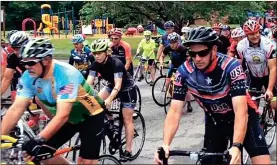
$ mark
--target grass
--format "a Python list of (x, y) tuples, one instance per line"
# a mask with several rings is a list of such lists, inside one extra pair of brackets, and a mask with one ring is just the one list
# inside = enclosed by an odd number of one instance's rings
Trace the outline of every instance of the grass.
[[(53, 39), (51, 40), (54, 45), (55, 49), (54, 54), (55, 52), (54, 57), (57, 59), (69, 59), (70, 53), (70, 52), (73, 48), (73, 44), (72, 44), (70, 39)], [(130, 44), (132, 51), (132, 55), (135, 55), (136, 51), (137, 48), (140, 41), (141, 41), (142, 37), (130, 37), (126, 38), (123, 38), (123, 40)], [(97, 38), (88, 38), (88, 40), (90, 43)]]

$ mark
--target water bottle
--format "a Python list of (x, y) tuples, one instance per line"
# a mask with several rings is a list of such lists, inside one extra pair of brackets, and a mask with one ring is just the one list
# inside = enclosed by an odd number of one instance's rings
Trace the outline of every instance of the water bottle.
[(37, 134), (39, 133), (39, 124), (38, 124), (33, 120), (29, 120), (27, 124), (28, 124), (28, 125), (36, 135)]
[(43, 115), (39, 117), (39, 128), (41, 132), (45, 127), (47, 124), (47, 116), (45, 115)]

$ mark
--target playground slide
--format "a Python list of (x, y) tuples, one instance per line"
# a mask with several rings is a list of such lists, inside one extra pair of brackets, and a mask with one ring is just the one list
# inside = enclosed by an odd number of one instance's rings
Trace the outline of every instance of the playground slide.
[(48, 28), (51, 30), (53, 29), (54, 31), (54, 33), (58, 33), (58, 29), (57, 28), (52, 26), (52, 22), (48, 21), (45, 20), (45, 17), (42, 17), (42, 21), (47, 27)]

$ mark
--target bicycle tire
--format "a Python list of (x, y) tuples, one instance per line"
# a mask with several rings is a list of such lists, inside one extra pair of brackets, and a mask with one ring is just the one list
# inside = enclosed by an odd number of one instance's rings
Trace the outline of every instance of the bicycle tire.
[[(165, 96), (164, 91), (165, 93), (165, 88), (166, 76), (159, 76), (155, 81), (152, 87), (152, 97), (155, 103), (159, 106), (163, 107), (165, 105), (164, 102), (164, 98), (159, 99), (158, 100), (159, 96), (163, 97)], [(157, 88), (159, 81), (165, 81), (161, 84), (163, 84), (162, 86), (161, 93), (159, 94), (155, 94), (155, 90), (156, 92), (155, 88)]]
[[(134, 137), (132, 147), (132, 152), (133, 154), (132, 157), (128, 160), (132, 161), (136, 159), (139, 155), (141, 152), (144, 145), (146, 133), (146, 130), (145, 121), (142, 114), (139, 111), (135, 110), (136, 116), (137, 116), (134, 120), (134, 124), (135, 130)], [(123, 148), (125, 148), (126, 142), (125, 130), (124, 129), (120, 130), (122, 131), (121, 134), (122, 134), (121, 139), (121, 143), (120, 152), (123, 153)], [(142, 137), (141, 142), (139, 146), (139, 147), (138, 151), (134, 153), (133, 151), (134, 143), (135, 140), (134, 139), (137, 137)], [(136, 121), (137, 121), (140, 120), (142, 125), (142, 135), (138, 135), (138, 128), (136, 128)]]
[(134, 83), (135, 83), (139, 80), (137, 79), (140, 79), (140, 77), (138, 77), (138, 75), (141, 69), (141, 65), (139, 65), (136, 69), (133, 76)]
[(145, 71), (144, 75), (146, 84), (150, 84), (151, 80), (151, 73), (150, 73), (147, 71)]
[(140, 91), (137, 85), (135, 85), (136, 89), (137, 97), (137, 101), (138, 109), (136, 105), (135, 110), (139, 110), (137, 111), (141, 112), (141, 109), (142, 105), (141, 107), (142, 102), (141, 95)]
[[(270, 109), (271, 110), (267, 110), (266, 116), (264, 117), (266, 117), (266, 121), (263, 128), (265, 139), (269, 149), (269, 146), (270, 148), (276, 136), (276, 123), (274, 122), (274, 118), (273, 114), (272, 116), (268, 116), (270, 115), (268, 114), (273, 112), (269, 112), (272, 110)], [(269, 136), (269, 132), (273, 133), (273, 136), (272, 134), (270, 138)]]
[(105, 165), (105, 163), (106, 165), (105, 160), (107, 161), (108, 160), (112, 162), (108, 164), (119, 165), (121, 165), (120, 161), (115, 157), (111, 155), (101, 155), (98, 160), (98, 164)]

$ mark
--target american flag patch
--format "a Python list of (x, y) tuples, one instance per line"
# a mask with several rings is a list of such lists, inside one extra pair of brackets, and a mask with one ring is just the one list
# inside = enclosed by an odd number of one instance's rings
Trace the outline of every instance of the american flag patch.
[(60, 92), (61, 96), (63, 94), (72, 94), (74, 88), (74, 84), (73, 83), (69, 83), (71, 84), (68, 84), (60, 88)]

